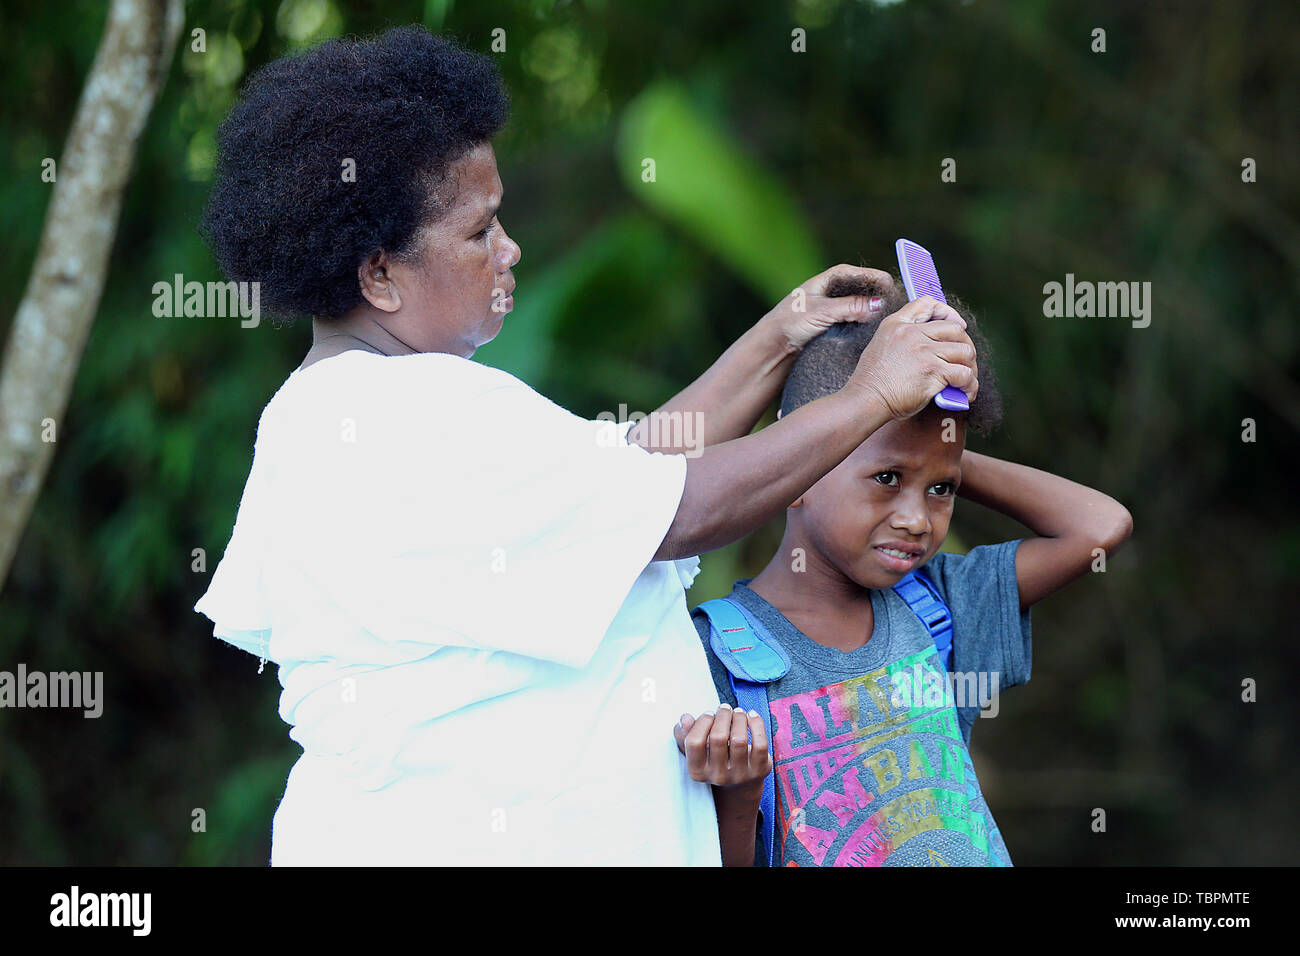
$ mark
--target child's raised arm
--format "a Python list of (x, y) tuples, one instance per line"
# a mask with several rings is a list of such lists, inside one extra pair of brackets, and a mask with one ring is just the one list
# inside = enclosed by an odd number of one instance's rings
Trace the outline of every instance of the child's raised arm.
[(1022, 542), (1016, 553), (1016, 570), (1022, 611), (1087, 572), (1094, 559), (1094, 550), (1101, 547), (1108, 556), (1132, 534), (1132, 517), (1124, 506), (1103, 493), (1044, 471), (968, 451), (962, 453), (959, 495), (1013, 518), (1039, 536)]

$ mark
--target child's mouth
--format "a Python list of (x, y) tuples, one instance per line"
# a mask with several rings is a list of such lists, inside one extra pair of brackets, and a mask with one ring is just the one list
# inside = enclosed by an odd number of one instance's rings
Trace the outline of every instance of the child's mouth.
[(882, 563), (892, 571), (903, 573), (909, 571), (916, 565), (923, 553), (886, 546), (875, 546), (874, 550), (880, 555)]

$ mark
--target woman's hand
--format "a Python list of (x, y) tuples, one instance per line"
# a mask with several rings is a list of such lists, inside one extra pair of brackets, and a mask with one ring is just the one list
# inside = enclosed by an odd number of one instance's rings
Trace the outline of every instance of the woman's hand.
[[(870, 321), (881, 315), (885, 301), (884, 293), (891, 289), (893, 283), (890, 275), (879, 270), (839, 264), (813, 277), (801, 284), (760, 320), (760, 324), (774, 328), (792, 351), (797, 352), (832, 325), (842, 322)], [(833, 280), (867, 289), (878, 288), (882, 294), (827, 296), (828, 287)]]
[(860, 358), (846, 389), (859, 389), (880, 401), (894, 419), (905, 419), (919, 412), (947, 385), (958, 387), (972, 402), (978, 394), (978, 368), (975, 348), (967, 333), (965, 320), (951, 306), (924, 295), (885, 318)]
[(765, 726), (761, 716), (732, 708), (724, 702), (715, 714), (704, 714), (696, 719), (685, 713), (674, 729), (674, 735), (679, 749), (686, 757), (688, 771), (693, 780), (710, 783), (715, 786), (761, 795), (763, 782), (772, 769)]

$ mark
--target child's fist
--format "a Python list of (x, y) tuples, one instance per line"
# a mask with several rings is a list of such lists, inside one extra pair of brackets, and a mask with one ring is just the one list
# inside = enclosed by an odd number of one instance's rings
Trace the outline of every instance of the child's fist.
[(745, 787), (761, 791), (763, 781), (771, 771), (769, 745), (763, 720), (759, 715), (732, 708), (724, 702), (715, 714), (703, 714), (697, 719), (685, 714), (673, 730), (679, 750), (685, 755), (688, 771), (692, 779), (721, 787)]

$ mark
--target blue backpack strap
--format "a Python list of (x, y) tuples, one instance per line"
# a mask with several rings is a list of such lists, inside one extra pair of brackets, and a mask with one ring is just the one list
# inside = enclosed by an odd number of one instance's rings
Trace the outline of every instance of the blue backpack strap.
[(904, 576), (893, 588), (920, 620), (932, 638), (939, 656), (942, 668), (946, 672), (950, 670), (953, 630), (953, 622), (950, 610), (923, 567)]
[[(710, 622), (710, 647), (726, 669), (739, 707), (745, 711), (753, 710), (762, 717), (772, 753), (772, 726), (766, 684), (777, 680), (789, 671), (791, 663), (788, 653), (763, 625), (738, 603), (722, 597), (698, 605)], [(760, 804), (760, 855), (766, 866), (772, 866), (775, 830), (775, 796), (774, 773), (769, 773), (765, 779)]]
[[(764, 865), (771, 867), (773, 858), (775, 834), (775, 790), (773, 769), (764, 779), (759, 811), (759, 823), (761, 830), (759, 849)], [(752, 710), (762, 716), (769, 742), (769, 755), (771, 751), (772, 730), (766, 685), (742, 680), (729, 673), (732, 688), (740, 708), (747, 711)]]
[(716, 656), (733, 676), (754, 683), (770, 683), (785, 675), (792, 665), (787, 651), (752, 615), (737, 603), (727, 598), (705, 601), (697, 608), (706, 614), (712, 626), (710, 644)]

